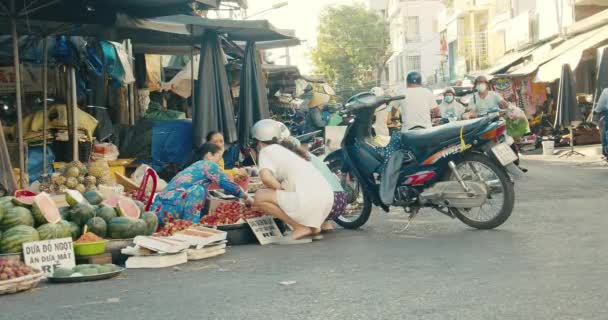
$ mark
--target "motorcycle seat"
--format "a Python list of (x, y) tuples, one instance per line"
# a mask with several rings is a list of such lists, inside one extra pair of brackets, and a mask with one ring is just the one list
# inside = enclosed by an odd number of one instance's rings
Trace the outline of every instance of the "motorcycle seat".
[(460, 136), (462, 130), (463, 136), (476, 131), (488, 125), (492, 120), (488, 117), (481, 118), (454, 122), (432, 128), (410, 130), (401, 134), (401, 145), (405, 148), (425, 148), (439, 145)]

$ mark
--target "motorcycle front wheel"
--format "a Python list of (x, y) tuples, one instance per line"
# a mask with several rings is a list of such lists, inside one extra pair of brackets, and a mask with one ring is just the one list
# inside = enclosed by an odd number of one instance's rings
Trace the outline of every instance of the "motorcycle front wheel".
[[(514, 207), (515, 196), (513, 183), (507, 172), (496, 162), (484, 155), (474, 153), (470, 153), (455, 162), (457, 170), (465, 182), (470, 181), (482, 182), (488, 187), (488, 196), (486, 202), (480, 207), (468, 209), (463, 209), (449, 208), (451, 213), (468, 226), (479, 229), (493, 229), (503, 224), (510, 216)], [(452, 171), (449, 169), (444, 180), (456, 181), (456, 177)]]
[(327, 163), (330, 170), (338, 177), (347, 196), (347, 206), (344, 213), (334, 219), (335, 222), (342, 227), (348, 229), (356, 229), (364, 225), (368, 220), (370, 216), (372, 208), (372, 203), (369, 197), (363, 190), (361, 185), (356, 176), (348, 172), (342, 172), (343, 164), (342, 159), (335, 159)]

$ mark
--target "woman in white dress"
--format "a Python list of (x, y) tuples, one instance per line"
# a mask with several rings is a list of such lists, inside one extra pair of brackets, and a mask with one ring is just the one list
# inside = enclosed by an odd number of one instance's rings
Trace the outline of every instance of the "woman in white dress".
[(280, 129), (273, 120), (265, 119), (255, 124), (252, 130), (253, 137), (257, 140), (259, 149), (258, 164), (260, 177), (266, 188), (256, 191), (254, 206), (292, 226), (294, 240), (301, 239), (320, 234), (321, 226), (331, 211), (334, 200), (333, 191), (324, 177), (307, 159), (309, 153), (286, 140), (279, 142)]

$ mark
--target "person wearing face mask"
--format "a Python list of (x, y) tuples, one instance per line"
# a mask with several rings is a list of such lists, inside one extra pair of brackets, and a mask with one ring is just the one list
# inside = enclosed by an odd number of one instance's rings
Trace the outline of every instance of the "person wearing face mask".
[(452, 121), (461, 120), (465, 110), (464, 106), (455, 100), (455, 90), (450, 87), (444, 91), (443, 96), (444, 98), (442, 102), (439, 107), (442, 120), (443, 119), (447, 119), (451, 122)]
[(475, 79), (474, 86), (477, 92), (473, 95), (471, 111), (469, 115), (470, 118), (481, 117), (485, 116), (489, 113), (496, 112), (500, 109), (506, 109), (509, 105), (500, 94), (490, 90), (489, 82), (485, 76), (479, 76)]

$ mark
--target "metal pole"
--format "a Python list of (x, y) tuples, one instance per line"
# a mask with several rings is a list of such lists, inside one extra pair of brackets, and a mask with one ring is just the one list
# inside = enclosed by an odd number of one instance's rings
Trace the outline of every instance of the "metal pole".
[[(195, 78), (194, 74), (195, 70), (194, 65), (194, 42), (193, 31), (193, 27), (194, 26), (190, 25), (191, 42), (191, 50), (190, 54), (191, 70), (191, 106), (192, 112), (194, 112), (195, 96)], [(187, 115), (187, 111), (186, 109), (186, 113)]]
[(71, 138), (72, 142), (72, 147), (73, 161), (79, 161), (78, 134), (78, 118), (77, 113), (78, 109), (77, 96), (77, 88), (75, 68), (70, 66), (68, 77), (69, 75), (70, 90), (69, 94), (71, 103), (70, 110), (72, 122), (70, 125), (72, 136)]
[[(129, 117), (129, 121), (130, 125), (134, 125), (135, 123), (135, 108), (136, 108), (135, 104), (135, 100), (134, 83), (127, 84), (128, 94)], [(125, 41), (127, 53), (130, 61), (133, 61), (133, 54), (132, 45), (130, 39), (128, 39)]]
[(19, 54), (18, 39), (16, 23), (16, 15), (15, 0), (11, 0), (11, 14), (13, 15), (11, 18), (11, 28), (13, 52), (13, 59), (15, 75), (16, 91), (17, 121), (19, 160), (20, 179), (19, 184), (20, 188), (25, 188), (27, 185), (25, 181), (25, 148), (23, 136), (23, 121), (22, 104), (21, 77), (19, 59)]
[(47, 139), (48, 105), (47, 99), (48, 97), (48, 58), (47, 41), (47, 37), (43, 37), (43, 62), (42, 71), (43, 101), (43, 175), (47, 175)]

